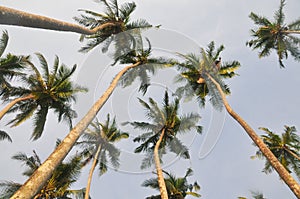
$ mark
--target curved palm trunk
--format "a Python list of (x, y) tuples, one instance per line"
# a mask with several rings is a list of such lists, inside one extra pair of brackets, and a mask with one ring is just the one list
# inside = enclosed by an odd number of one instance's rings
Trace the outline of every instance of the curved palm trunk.
[(222, 97), (222, 100), (227, 111), (232, 117), (234, 119), (241, 125), (253, 141), (259, 148), (266, 158), (277, 172), (281, 178), (288, 186), (298, 199), (299, 197), (300, 199), (300, 186), (278, 160), (274, 154), (271, 151), (265, 144), (262, 140), (256, 133), (249, 125), (246, 121), (245, 121), (235, 112), (233, 110), (228, 103), (226, 99), (226, 97), (220, 85), (208, 74), (206, 74), (213, 83), (214, 83)]
[(85, 195), (85, 199), (89, 199), (89, 196), (90, 190), (93, 174), (97, 164), (99, 155), (101, 151), (101, 145), (100, 145), (97, 150), (94, 157), (92, 165), (90, 169), (88, 179)]
[(64, 139), (61, 143), (52, 153), (47, 159), (31, 176), (22, 186), (10, 199), (29, 199), (33, 197), (41, 188), (47, 181), (51, 176), (52, 173), (63, 160), (72, 148), (82, 133), (94, 119), (99, 111), (108, 99), (117, 85), (119, 80), (125, 72), (132, 68), (139, 66), (140, 62), (135, 63), (135, 64), (128, 66), (124, 68), (117, 74), (113, 80), (110, 85), (101, 97), (95, 103), (86, 114), (76, 125), (69, 133)]
[(162, 170), (160, 162), (159, 153), (159, 147), (161, 143), (164, 136), (165, 130), (163, 129), (159, 138), (159, 139), (156, 144), (154, 150), (154, 155), (155, 165), (157, 173), (158, 183), (160, 191), (161, 199), (168, 199), (168, 195)]
[(32, 99), (35, 97), (31, 94), (28, 95), (20, 98), (16, 98), (16, 99), (12, 101), (0, 111), (0, 121), (6, 113), (16, 104), (21, 101), (30, 100), (28, 99)]
[(29, 13), (1, 6), (0, 7), (0, 24), (9, 25), (21, 26), (35, 28), (46, 29), (60, 31), (67, 31), (72, 32), (89, 35), (94, 34), (98, 31), (103, 29), (104, 28), (115, 25), (114, 23), (106, 23), (93, 29), (89, 29), (76, 24), (74, 24), (58, 20), (43, 16)]

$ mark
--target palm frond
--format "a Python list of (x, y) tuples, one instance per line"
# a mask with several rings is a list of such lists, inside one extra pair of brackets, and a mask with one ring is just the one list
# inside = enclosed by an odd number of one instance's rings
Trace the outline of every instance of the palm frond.
[(129, 22), (130, 16), (134, 11), (136, 8), (136, 4), (133, 2), (128, 2), (130, 3), (125, 3), (120, 6), (119, 13), (119, 17), (124, 20), (125, 24), (127, 22)]
[(280, 5), (278, 11), (275, 12), (275, 20), (278, 25), (283, 25), (283, 24), (285, 17), (284, 13), (283, 12), (283, 8), (285, 5), (285, 0), (281, 0), (280, 3)]
[(7, 141), (12, 142), (12, 140), (10, 136), (8, 136), (10, 135), (5, 132), (6, 131), (0, 130), (0, 140), (9, 140)]
[(7, 31), (3, 31), (2, 34), (0, 41), (0, 57), (2, 56), (7, 46), (9, 38), (8, 33)]
[(36, 53), (36, 55), (38, 58), (41, 65), (41, 67), (43, 70), (43, 77), (46, 81), (47, 85), (48, 84), (50, 79), (49, 80), (50, 75), (49, 77), (49, 71), (48, 64), (45, 58), (42, 54), (38, 53)]
[(189, 159), (190, 157), (190, 155), (188, 151), (188, 148), (184, 145), (183, 144), (177, 137), (173, 137), (168, 143), (168, 148), (169, 146), (170, 151), (181, 157), (185, 159)]
[(249, 18), (253, 20), (256, 25), (269, 26), (272, 24), (269, 20), (265, 17), (260, 16), (252, 12), (251, 12), (249, 16)]
[[(13, 127), (17, 126), (24, 122), (32, 116), (38, 107), (37, 104), (33, 103), (28, 104), (22, 103), (19, 105), (18, 105), (14, 108), (9, 111), (14, 111), (20, 108), (20, 109), (24, 109), (20, 111), (22, 112), (18, 114), (17, 114), (14, 119), (13, 119), (7, 124), (11, 124), (12, 128)], [(24, 106), (21, 105), (23, 104)]]
[(15, 192), (23, 185), (21, 184), (10, 181), (3, 181), (1, 182), (0, 183), (0, 198), (2, 198), (3, 199), (12, 197)]
[(287, 25), (289, 31), (290, 30), (299, 30), (300, 28), (300, 19), (298, 19), (292, 22)]
[(32, 134), (31, 139), (36, 140), (41, 137), (41, 136), (43, 132), (46, 121), (47, 116), (48, 112), (48, 107), (41, 107), (37, 112), (34, 117), (34, 130)]

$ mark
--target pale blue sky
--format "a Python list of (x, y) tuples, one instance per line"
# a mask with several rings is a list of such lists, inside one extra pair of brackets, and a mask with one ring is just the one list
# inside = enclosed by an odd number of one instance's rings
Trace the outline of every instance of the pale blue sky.
[[(176, 38), (163, 36), (162, 41), (172, 40), (174, 46), (164, 46), (159, 42), (155, 44), (153, 48), (170, 51), (178, 51), (177, 47), (187, 50), (205, 46), (214, 39), (217, 45), (224, 44), (226, 48), (221, 57), (225, 60), (239, 60), (242, 66), (238, 71), (239, 76), (227, 82), (230, 86), (232, 93), (228, 99), (233, 108), (260, 134), (258, 127), (264, 126), (281, 134), (285, 125), (294, 125), (300, 130), (299, 112), (300, 102), (300, 93), (298, 87), (300, 83), (300, 64), (290, 59), (286, 62), (286, 69), (280, 69), (274, 52), (269, 58), (258, 59), (257, 52), (252, 51), (244, 45), (249, 38), (249, 30), (254, 26), (248, 16), (251, 11), (272, 18), (274, 11), (278, 8), (279, 0), (249, 1), (222, 0), (216, 1), (176, 0), (172, 1), (158, 0), (136, 0), (137, 8), (132, 18), (144, 18), (154, 25), (161, 24), (165, 31)], [(188, 167), (192, 167), (195, 173), (189, 180), (197, 180), (201, 187), (200, 193), (204, 199), (235, 199), (239, 196), (246, 196), (250, 198), (250, 190), (263, 192), (266, 198), (270, 199), (295, 198), (288, 188), (275, 173), (268, 175), (261, 172), (264, 162), (260, 160), (251, 160), (249, 156), (254, 155), (256, 150), (250, 139), (239, 125), (227, 115), (224, 119), (221, 115), (217, 121), (211, 122), (212, 110), (209, 105), (203, 110), (194, 105), (183, 105), (183, 112), (198, 111), (202, 117), (200, 124), (204, 126), (203, 136), (193, 136), (186, 138), (187, 145), (191, 145), (191, 161), (178, 160), (167, 166), (166, 170), (175, 172), (179, 177), (183, 175)], [(79, 41), (79, 35), (72, 33), (65, 33), (6, 26), (1, 26), (1, 30), (8, 30), (10, 37), (9, 45), (7, 51), (18, 54), (31, 54), (39, 52), (45, 55), (49, 63), (53, 63), (54, 55), (58, 55), (63, 63), (70, 66), (76, 63), (79, 67), (79, 71), (88, 75), (78, 76), (78, 82), (86, 82), (91, 92), (84, 97), (79, 98), (76, 107), (80, 115), (85, 113), (93, 99), (98, 96), (111, 80), (103, 77), (112, 75), (117, 70), (108, 67), (110, 62), (105, 54), (97, 56), (96, 51), (86, 54), (79, 53), (78, 49), (83, 45)], [(14, 143), (1, 142), (0, 147), (2, 162), (0, 166), (0, 180), (10, 180), (20, 182), (25, 180), (21, 175), (24, 168), (9, 158), (17, 152), (22, 151), (31, 155), (34, 148), (44, 160), (54, 148), (56, 138), (62, 138), (69, 132), (65, 124), (57, 125), (55, 117), (49, 117), (43, 137), (37, 141), (33, 142), (29, 141), (31, 130), (31, 125), (29, 121), (16, 128), (11, 129), (0, 124), (13, 138)], [(130, 151), (134, 146), (127, 140), (118, 146), (124, 151), (122, 172), (110, 171), (99, 179), (96, 174), (92, 186), (91, 197), (96, 198), (118, 199), (123, 198), (144, 198), (158, 192), (139, 186), (143, 181), (153, 175), (138, 170), (139, 158), (134, 159)], [(77, 10), (81, 8), (97, 11), (101, 10), (101, 6), (93, 1), (72, 0), (74, 1), (1, 0), (1, 5), (23, 10), (67, 21), (73, 22), (72, 17), (79, 16)], [(107, 111), (120, 114), (120, 123), (127, 118), (134, 118), (140, 109), (131, 105), (134, 101), (136, 93), (136, 84), (124, 91), (119, 88), (99, 115), (105, 115)], [(219, 134), (213, 130), (221, 125), (225, 121), (218, 142), (210, 153), (203, 158), (199, 158), (200, 149), (208, 132)], [(172, 87), (172, 82), (168, 76), (172, 71), (159, 73), (153, 80), (154, 84), (153, 89), (149, 94), (159, 100), (165, 85)], [(290, 22), (299, 17), (298, 9), (300, 2), (296, 0), (287, 0), (287, 4), (284, 10), (286, 14), (286, 21)], [(85, 169), (79, 181), (73, 188), (80, 188), (85, 187), (88, 169)], [(91, 67), (92, 72), (83, 67)], [(123, 104), (125, 112), (119, 107)], [(5, 121), (12, 117), (8, 116)]]

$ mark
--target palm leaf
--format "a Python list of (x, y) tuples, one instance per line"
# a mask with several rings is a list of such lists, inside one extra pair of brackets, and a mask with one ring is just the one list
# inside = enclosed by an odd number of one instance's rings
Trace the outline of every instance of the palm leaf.
[(7, 141), (12, 142), (12, 140), (10, 136), (4, 131), (0, 130), (0, 140), (9, 140)]
[(7, 46), (9, 38), (8, 33), (7, 31), (3, 31), (2, 34), (0, 41), (0, 57), (2, 56)]
[(50, 80), (48, 64), (45, 58), (42, 54), (38, 53), (36, 53), (36, 55), (38, 58), (41, 65), (41, 67), (43, 70), (43, 77), (46, 81), (47, 85), (48, 85)]
[(15, 192), (23, 185), (21, 184), (10, 181), (3, 181), (1, 182), (0, 183), (0, 198), (3, 199), (12, 197)]
[(41, 136), (43, 132), (47, 117), (48, 111), (48, 107), (41, 107), (37, 112), (35, 115), (34, 120), (34, 130), (31, 137), (34, 140), (36, 140), (41, 137)]
[(283, 25), (283, 21), (284, 23), (285, 16), (282, 10), (283, 10), (283, 8), (285, 5), (285, 0), (281, 0), (280, 3), (279, 10), (275, 12), (275, 20), (278, 25)]

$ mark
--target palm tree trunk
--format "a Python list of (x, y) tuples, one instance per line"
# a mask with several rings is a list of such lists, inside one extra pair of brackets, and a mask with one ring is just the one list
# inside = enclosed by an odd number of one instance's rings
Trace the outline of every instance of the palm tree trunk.
[(76, 125), (69, 133), (64, 139), (61, 143), (52, 153), (47, 159), (30, 177), (22, 186), (10, 199), (29, 199), (33, 197), (41, 188), (47, 181), (50, 177), (52, 173), (63, 160), (72, 148), (82, 133), (94, 119), (99, 111), (108, 99), (116, 87), (120, 78), (121, 78), (124, 73), (133, 68), (139, 66), (140, 62), (136, 62), (138, 63), (133, 64), (122, 69), (114, 78), (110, 85), (100, 98), (99, 98), (86, 114)]
[(221, 95), (223, 103), (227, 111), (232, 117), (234, 119), (241, 125), (253, 141), (259, 148), (266, 158), (277, 172), (279, 175), (295, 195), (298, 198), (300, 198), (300, 186), (289, 173), (278, 160), (276, 157), (256, 133), (249, 125), (246, 121), (245, 121), (235, 112), (233, 110), (228, 103), (226, 99), (226, 97), (221, 87), (218, 82), (217, 82), (208, 74), (206, 74), (216, 87)]
[(28, 95), (20, 98), (17, 98), (12, 101), (0, 111), (0, 121), (6, 113), (16, 104), (21, 101), (30, 100), (28, 99), (32, 99), (35, 97), (31, 94)]
[(90, 190), (93, 174), (97, 164), (99, 155), (101, 151), (101, 145), (100, 145), (97, 150), (94, 157), (92, 165), (90, 169), (88, 179), (85, 195), (85, 199), (89, 199), (89, 196)]
[(300, 34), (300, 30), (286, 30), (281, 32), (284, 32), (282, 33), (291, 34)]
[(103, 29), (109, 26), (113, 26), (116, 24), (112, 23), (106, 23), (97, 27), (93, 29), (89, 29), (76, 24), (74, 24), (58, 20), (43, 16), (24, 12), (10, 8), (0, 6), (0, 24), (9, 25), (21, 26), (35, 28), (47, 29), (51, 30), (60, 31), (67, 31), (72, 32), (89, 35), (94, 34), (98, 31)]
[(165, 183), (161, 166), (160, 162), (159, 153), (159, 147), (161, 143), (164, 136), (165, 130), (163, 129), (159, 138), (159, 139), (155, 145), (154, 152), (154, 156), (156, 171), (157, 173), (158, 183), (160, 191), (161, 199), (168, 199), (168, 195)]

